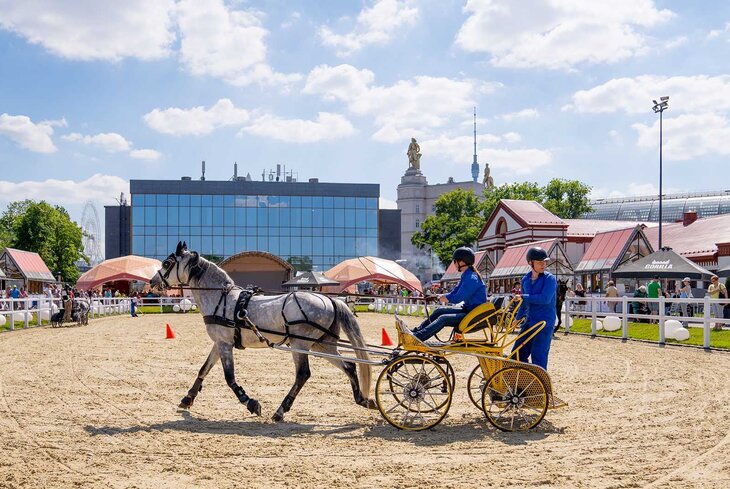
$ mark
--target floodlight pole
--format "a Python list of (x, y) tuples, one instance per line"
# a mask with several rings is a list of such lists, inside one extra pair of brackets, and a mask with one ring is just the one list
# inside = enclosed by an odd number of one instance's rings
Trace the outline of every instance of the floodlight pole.
[(662, 149), (663, 141), (663, 111), (668, 108), (668, 102), (669, 96), (660, 97), (660, 102), (652, 101), (654, 102), (653, 111), (660, 114), (660, 129), (659, 162), (659, 218), (658, 241), (658, 246), (661, 250), (663, 245), (662, 236), (662, 217), (663, 179)]

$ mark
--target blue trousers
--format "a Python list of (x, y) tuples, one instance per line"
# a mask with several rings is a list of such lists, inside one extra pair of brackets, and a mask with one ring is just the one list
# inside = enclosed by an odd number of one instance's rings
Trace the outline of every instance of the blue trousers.
[(454, 327), (458, 326), (460, 322), (467, 314), (462, 308), (439, 308), (431, 313), (427, 319), (413, 331), (414, 334), (419, 340), (424, 341), (433, 336), (445, 327), (450, 326)]
[[(513, 346), (512, 351), (520, 348), (518, 353), (520, 361), (527, 362), (537, 365), (547, 370), (548, 358), (550, 348), (553, 335), (554, 323), (548, 322), (542, 330), (533, 338), (529, 342), (528, 339), (532, 333), (526, 335), (517, 340)], [(532, 326), (525, 323), (521, 329), (521, 333)]]

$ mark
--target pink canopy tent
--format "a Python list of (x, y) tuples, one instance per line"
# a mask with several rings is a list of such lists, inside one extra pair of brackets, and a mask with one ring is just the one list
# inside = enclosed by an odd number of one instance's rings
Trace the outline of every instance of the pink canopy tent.
[(403, 286), (412, 291), (417, 290), (422, 293), (422, 287), (418, 278), (412, 273), (393, 261), (371, 256), (367, 256), (345, 260), (324, 273), (327, 278), (338, 281), (341, 285), (330, 288), (340, 292), (360, 282), (367, 281), (386, 283), (395, 283)]
[(106, 260), (80, 276), (77, 282), (77, 288), (84, 290), (88, 290), (99, 286), (105, 283), (120, 280), (134, 280), (148, 282), (157, 272), (161, 267), (161, 263), (159, 260), (132, 255)]

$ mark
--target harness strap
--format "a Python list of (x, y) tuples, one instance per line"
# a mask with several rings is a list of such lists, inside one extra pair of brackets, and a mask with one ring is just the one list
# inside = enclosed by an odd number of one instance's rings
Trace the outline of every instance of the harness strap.
[[(340, 339), (338, 335), (332, 333), (331, 329), (337, 321), (337, 309), (334, 300), (330, 297), (328, 297), (332, 303), (333, 309), (333, 319), (328, 329), (310, 320), (304, 311), (295, 292), (290, 292), (285, 299), (281, 313), (284, 320), (288, 336), (289, 334), (289, 325), (307, 324), (319, 330), (324, 333), (319, 339), (323, 338), (326, 334), (338, 340)], [(289, 321), (284, 312), (285, 308), (291, 296), (293, 297), (304, 319), (300, 320)]]

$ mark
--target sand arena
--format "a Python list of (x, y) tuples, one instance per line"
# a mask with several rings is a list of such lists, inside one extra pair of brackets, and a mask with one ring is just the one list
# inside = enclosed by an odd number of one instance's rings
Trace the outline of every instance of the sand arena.
[[(469, 402), (465, 388), (467, 376), (475, 362), (468, 358), (453, 359), (457, 374), (456, 394), (448, 417), (433, 430), (415, 433), (399, 431), (384, 422), (377, 411), (368, 411), (354, 404), (346, 377), (325, 360), (312, 358), (312, 375), (283, 424), (269, 421), (293, 381), (293, 365), (287, 353), (265, 350), (236, 352), (237, 381), (263, 404), (264, 417), (251, 417), (225, 384), (220, 365), (214, 367), (190, 413), (178, 413), (177, 404), (189, 388), (211, 345), (198, 314), (99, 319), (84, 327), (19, 331), (0, 335), (0, 487), (103, 488), (362, 487), (574, 487), (597, 488), (638, 487), (730, 487), (730, 354), (593, 339), (579, 336), (560, 337), (553, 344), (550, 370), (557, 394), (571, 404), (566, 410), (550, 411), (538, 429), (525, 433), (499, 433)], [(382, 325), (393, 334), (392, 315), (360, 314), (359, 321), (369, 342), (379, 344)], [(164, 340), (165, 323), (169, 321), (178, 338)]]

